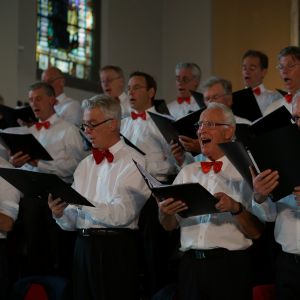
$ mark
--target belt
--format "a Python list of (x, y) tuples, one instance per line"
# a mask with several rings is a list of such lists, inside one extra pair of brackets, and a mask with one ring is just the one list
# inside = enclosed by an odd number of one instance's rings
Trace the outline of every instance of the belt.
[(186, 253), (196, 259), (202, 260), (203, 259), (207, 259), (213, 257), (221, 257), (225, 256), (231, 252), (238, 252), (236, 251), (229, 251), (228, 249), (222, 248), (217, 248), (213, 249), (201, 250), (192, 249), (187, 251)]
[(82, 229), (78, 229), (78, 234), (83, 237), (96, 236), (113, 236), (120, 235), (126, 233), (132, 233), (135, 231), (128, 228), (84, 228)]
[(283, 251), (283, 253), (293, 260), (295, 263), (300, 264), (300, 255), (296, 254), (288, 253)]

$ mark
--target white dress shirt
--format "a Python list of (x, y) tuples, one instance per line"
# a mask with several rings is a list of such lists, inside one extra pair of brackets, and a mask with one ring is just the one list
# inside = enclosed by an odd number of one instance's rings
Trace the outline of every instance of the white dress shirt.
[(130, 116), (131, 107), (130, 106), (128, 95), (124, 92), (118, 97), (120, 101), (121, 109), (122, 118), (125, 118)]
[(78, 126), (81, 124), (82, 120), (82, 115), (81, 106), (80, 102), (69, 97), (68, 97), (63, 93), (56, 97), (56, 98), (58, 102), (54, 107), (55, 110), (59, 117), (69, 122)]
[[(18, 213), (19, 208), (20, 192), (8, 182), (1, 177), (0, 178), (0, 212), (5, 215), (10, 217), (14, 220), (16, 220)], [(0, 157), (0, 167), (7, 168), (13, 168), (13, 166), (6, 161)], [(0, 239), (6, 238), (6, 233), (2, 231), (0, 231)]]
[(282, 97), (281, 98), (274, 102), (270, 104), (267, 108), (264, 113), (264, 115), (266, 115), (272, 112), (282, 106), (285, 106), (291, 114), (292, 112), (292, 103), (288, 103), (285, 99), (286, 98)]
[(199, 110), (200, 108), (194, 97), (191, 96), (190, 99), (190, 104), (184, 101), (183, 103), (179, 104), (177, 100), (177, 99), (171, 102), (167, 105), (170, 113), (175, 119), (176, 120), (181, 118), (187, 115), (188, 113)]
[(74, 174), (74, 179), (73, 188), (89, 200), (96, 207), (94, 208), (84, 206), (78, 207), (70, 205), (65, 209), (64, 214), (61, 218), (57, 219), (57, 223), (65, 230), (75, 230), (79, 228), (98, 228), (115, 227), (136, 229), (137, 227), (139, 214), (144, 204), (150, 196), (150, 192), (138, 170), (132, 160), (133, 159), (144, 167), (144, 158), (135, 150), (128, 146), (121, 140), (109, 149), (114, 156), (114, 160), (110, 164), (105, 158), (100, 164), (96, 164), (92, 155), (90, 155), (81, 162)]
[[(168, 175), (172, 175), (176, 174), (175, 160), (173, 158), (171, 154), (170, 147), (155, 124), (152, 120), (148, 113), (146, 113), (146, 120), (142, 120), (140, 117), (134, 120), (130, 117), (123, 119), (121, 125), (121, 133), (135, 145), (143, 151), (146, 155), (146, 168), (148, 172), (158, 180), (163, 181), (167, 180)], [(153, 106), (147, 111), (152, 112), (156, 112)]]
[[(181, 248), (184, 252), (190, 249), (211, 249), (219, 247), (225, 248), (229, 250), (242, 250), (248, 248), (253, 242), (244, 236), (230, 212), (219, 213), (196, 216), (186, 218), (182, 218), (176, 215), (181, 229)], [(178, 184), (196, 182), (200, 183), (204, 187), (212, 194), (219, 192), (223, 192), (238, 202), (242, 203), (246, 208), (251, 206), (252, 193), (249, 186), (245, 182), (238, 172), (225, 156), (218, 160), (223, 161), (222, 169), (218, 174), (211, 170), (205, 174), (203, 173), (199, 162), (195, 162), (184, 167), (175, 179), (174, 184)], [(201, 201), (201, 199), (195, 199), (195, 201)]]
[(259, 204), (254, 201), (252, 202), (253, 206), (253, 213), (263, 221), (275, 221), (275, 228), (274, 233), (275, 239), (281, 246), (283, 251), (289, 253), (300, 255), (300, 207), (296, 204), (295, 196), (291, 194), (291, 195), (285, 197), (274, 203), (268, 198), (263, 204)]
[(5, 129), (5, 132), (17, 133), (22, 134), (31, 133), (49, 153), (53, 159), (52, 161), (39, 160), (37, 167), (34, 167), (29, 164), (24, 164), (21, 169), (32, 171), (55, 174), (57, 175), (66, 182), (72, 183), (73, 179), (73, 174), (78, 164), (87, 154), (83, 148), (83, 142), (79, 132), (79, 129), (70, 123), (60, 118), (54, 113), (48, 120), (51, 124), (49, 130), (43, 127), (38, 131), (34, 125), (29, 128), (27, 127), (17, 127)]
[(282, 97), (280, 93), (276, 91), (267, 90), (263, 84), (261, 84), (258, 86), (260, 89), (260, 95), (256, 95), (254, 92), (255, 99), (256, 97), (257, 102), (262, 114), (264, 115), (267, 108), (268, 107), (275, 101), (281, 98)]

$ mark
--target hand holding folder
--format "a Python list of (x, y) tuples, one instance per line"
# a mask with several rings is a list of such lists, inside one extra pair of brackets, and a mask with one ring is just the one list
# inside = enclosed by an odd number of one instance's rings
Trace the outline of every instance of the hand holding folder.
[(76, 205), (95, 206), (89, 202), (86, 198), (81, 195), (56, 175), (22, 170), (18, 169), (8, 168), (0, 168), (0, 176), (1, 176), (12, 185), (19, 190), (25, 195), (29, 197), (37, 197), (43, 199), (48, 199), (48, 194), (51, 193), (54, 199), (60, 197), (65, 203)]
[(152, 193), (161, 201), (167, 198), (172, 198), (180, 200), (186, 203), (188, 209), (179, 213), (180, 216), (184, 218), (198, 215), (216, 213), (220, 212), (215, 208), (215, 204), (219, 201), (202, 186), (198, 183), (188, 183), (172, 185), (163, 185), (159, 182), (152, 176), (140, 165), (135, 161), (134, 162)]
[(4, 132), (0, 132), (0, 137), (2, 140), (4, 145), (10, 150), (12, 156), (18, 152), (22, 151), (24, 155), (25, 154), (28, 154), (32, 160), (40, 159), (43, 160), (54, 160), (51, 156), (47, 151), (32, 134), (19, 134)]

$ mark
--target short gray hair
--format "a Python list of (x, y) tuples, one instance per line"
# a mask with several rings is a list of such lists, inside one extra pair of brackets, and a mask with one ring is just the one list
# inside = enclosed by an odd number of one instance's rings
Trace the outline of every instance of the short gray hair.
[(191, 69), (192, 71), (193, 76), (198, 80), (201, 81), (202, 73), (201, 69), (200, 68), (196, 63), (185, 62), (183, 63), (178, 63), (175, 68), (175, 72), (177, 75), (177, 71), (179, 71), (181, 69)]
[(104, 94), (100, 94), (92, 97), (88, 99), (83, 100), (82, 105), (82, 109), (85, 110), (89, 110), (95, 108), (99, 108), (104, 114), (107, 118), (111, 118), (117, 120), (119, 123), (121, 119), (121, 107), (119, 101), (112, 97)]
[(234, 115), (231, 109), (225, 105), (221, 103), (211, 102), (210, 102), (205, 110), (212, 110), (217, 109), (222, 111), (224, 116), (224, 122), (229, 125), (233, 126), (234, 128), (236, 127), (236, 123)]
[(220, 77), (214, 76), (213, 76), (209, 78), (201, 85), (201, 91), (203, 92), (215, 85), (220, 83), (223, 88), (226, 95), (231, 95), (232, 93), (232, 85), (230, 81)]

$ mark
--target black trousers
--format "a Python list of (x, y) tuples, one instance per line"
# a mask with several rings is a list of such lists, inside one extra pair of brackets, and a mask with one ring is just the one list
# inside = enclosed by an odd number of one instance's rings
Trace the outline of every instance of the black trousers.
[(179, 300), (221, 300), (248, 300), (252, 299), (252, 289), (251, 282), (252, 278), (251, 265), (251, 259), (248, 251), (226, 251), (222, 253), (206, 257), (196, 256), (194, 252), (189, 251), (184, 254), (180, 265), (179, 272), (178, 297)]
[(296, 256), (297, 255), (289, 254), (282, 251), (278, 256), (276, 263), (276, 284), (277, 300), (300, 300), (300, 255)]
[(10, 272), (9, 268), (8, 257), (7, 248), (7, 244), (5, 239), (0, 239), (0, 299), (9, 299), (8, 297), (10, 288), (9, 283), (10, 285), (10, 276), (9, 272)]
[(98, 236), (100, 235), (84, 236), (78, 235), (75, 245), (74, 261), (73, 266), (73, 284), (74, 300), (112, 300), (127, 299), (134, 300), (139, 299), (138, 261), (137, 248), (137, 238), (134, 232), (130, 233), (127, 232), (116, 235)]

